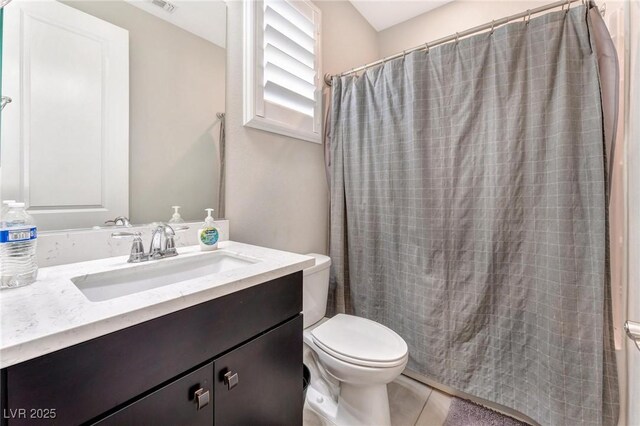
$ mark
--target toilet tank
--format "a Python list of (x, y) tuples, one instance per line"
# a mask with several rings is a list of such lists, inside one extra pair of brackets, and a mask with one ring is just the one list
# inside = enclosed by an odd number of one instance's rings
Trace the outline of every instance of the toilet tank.
[(307, 255), (314, 257), (316, 261), (315, 265), (303, 270), (303, 303), (304, 329), (324, 318), (326, 312), (327, 300), (329, 288), (329, 275), (331, 260), (328, 256), (312, 253)]

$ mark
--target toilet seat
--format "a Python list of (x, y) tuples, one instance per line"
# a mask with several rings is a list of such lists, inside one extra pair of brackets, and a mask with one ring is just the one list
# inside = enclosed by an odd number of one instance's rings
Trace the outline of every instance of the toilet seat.
[(408, 348), (405, 341), (394, 331), (376, 322), (364, 318), (343, 314), (339, 314), (311, 330), (311, 334), (317, 347), (328, 354), (347, 363), (366, 367), (391, 368), (406, 363)]

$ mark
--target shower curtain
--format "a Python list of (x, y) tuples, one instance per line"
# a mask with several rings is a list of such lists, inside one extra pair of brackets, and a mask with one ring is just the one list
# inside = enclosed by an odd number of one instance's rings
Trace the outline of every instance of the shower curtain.
[(593, 33), (585, 5), (508, 25), (426, 51), (415, 52), (367, 71), (363, 76), (333, 78), (329, 158), (331, 205), (331, 256), (333, 260), (329, 311), (347, 312), (379, 321), (399, 333), (409, 344), (409, 367), (447, 386), (514, 409), (543, 425), (615, 425), (618, 417), (618, 387), (611, 329), (611, 307), (607, 249), (607, 183), (602, 104)]

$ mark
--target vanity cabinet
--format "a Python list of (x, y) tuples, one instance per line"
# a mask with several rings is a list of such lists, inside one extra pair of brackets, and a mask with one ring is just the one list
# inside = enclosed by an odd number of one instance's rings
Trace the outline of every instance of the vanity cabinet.
[(140, 424), (159, 425), (165, 424), (203, 426), (213, 424), (214, 405), (211, 399), (212, 392), (211, 387), (213, 375), (213, 364), (210, 363), (176, 380), (147, 396), (140, 399), (97, 422), (96, 425), (105, 426), (140, 425)]
[[(298, 272), (203, 303), (3, 369), (1, 377), (2, 425), (41, 424), (98, 424), (102, 425), (151, 424), (207, 425), (260, 424), (302, 424), (303, 395), (302, 368), (302, 272)], [(53, 410), (55, 418), (43, 419), (37, 418), (47, 410)]]
[[(302, 389), (303, 366), (302, 361), (293, 366), (288, 360), (292, 353), (296, 353), (303, 347), (302, 330), (303, 325), (302, 316), (298, 317), (238, 348), (222, 356), (214, 361), (215, 376), (214, 385), (214, 409), (215, 424), (228, 426), (237, 425), (289, 425), (302, 424), (302, 407), (304, 403)], [(295, 387), (296, 392), (289, 392), (287, 397), (283, 396), (282, 392)]]

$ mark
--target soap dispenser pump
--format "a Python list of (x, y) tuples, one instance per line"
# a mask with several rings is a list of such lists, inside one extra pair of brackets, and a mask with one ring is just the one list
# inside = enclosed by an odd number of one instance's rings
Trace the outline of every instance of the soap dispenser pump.
[(181, 216), (179, 212), (179, 209), (182, 207), (180, 206), (172, 206), (172, 207), (174, 210), (174, 212), (170, 220), (169, 221), (170, 225), (172, 223), (184, 223), (184, 221)]
[(202, 251), (211, 251), (217, 249), (218, 242), (219, 236), (219, 232), (215, 226), (215, 222), (212, 213), (215, 209), (209, 208), (205, 209), (208, 213), (207, 217), (205, 218), (203, 226), (198, 230), (198, 240)]

